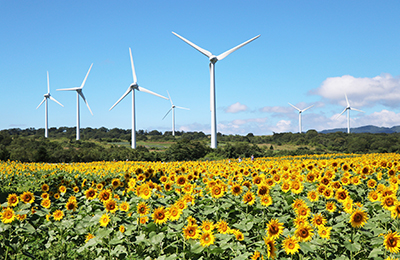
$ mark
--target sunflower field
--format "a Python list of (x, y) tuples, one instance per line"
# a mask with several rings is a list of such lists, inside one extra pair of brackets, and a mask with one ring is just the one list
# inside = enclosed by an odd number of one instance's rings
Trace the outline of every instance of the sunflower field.
[(63, 164), (23, 163), (8, 161), (0, 161), (0, 255), (2, 259), (225, 259), (398, 259), (400, 248), (400, 203), (398, 196), (400, 161), (400, 154), (331, 154), (327, 155), (246, 159), (241, 162), (225, 160), (220, 161), (156, 162), (102, 162)]

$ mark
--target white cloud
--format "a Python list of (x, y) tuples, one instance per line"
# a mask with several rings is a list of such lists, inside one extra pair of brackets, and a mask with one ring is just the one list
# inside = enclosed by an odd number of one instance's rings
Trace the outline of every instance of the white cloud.
[(276, 125), (276, 126), (271, 127), (271, 129), (272, 131), (277, 133), (286, 132), (290, 132), (292, 128), (290, 120), (280, 120)]
[(249, 108), (245, 105), (240, 103), (241, 102), (236, 102), (225, 109), (223, 110), (227, 113), (236, 113), (244, 111), (247, 111), (248, 109)]
[(346, 92), (351, 106), (359, 108), (366, 106), (371, 107), (377, 104), (381, 104), (385, 106), (394, 108), (399, 106), (400, 96), (400, 77), (393, 77), (389, 74), (380, 74), (382, 75), (371, 78), (356, 78), (350, 75), (346, 75), (339, 77), (334, 77), (328, 78), (322, 83), (320, 87), (309, 92), (311, 94), (319, 95), (333, 103), (338, 103), (343, 106), (346, 106), (346, 101), (344, 95)]

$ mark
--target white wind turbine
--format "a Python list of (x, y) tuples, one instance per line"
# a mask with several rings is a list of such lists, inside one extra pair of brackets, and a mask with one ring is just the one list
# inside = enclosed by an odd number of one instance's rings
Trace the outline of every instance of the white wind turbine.
[(175, 136), (175, 114), (174, 109), (177, 108), (181, 109), (190, 110), (189, 108), (179, 107), (181, 106), (176, 106), (174, 105), (172, 100), (170, 96), (168, 91), (167, 91), (169, 99), (171, 103), (171, 107), (168, 111), (163, 118), (164, 119), (169, 113), (172, 109), (172, 135)]
[(360, 112), (365, 112), (363, 111), (350, 106), (350, 104), (347, 97), (346, 92), (345, 95), (347, 106), (337, 117), (338, 119), (346, 110), (347, 112), (347, 133), (350, 133), (350, 110), (354, 110)]
[(288, 104), (290, 105), (294, 108), (299, 111), (299, 133), (302, 133), (302, 113), (310, 108), (314, 106), (315, 105), (312, 105), (304, 109), (300, 109), (290, 103)]
[(168, 100), (168, 98), (151, 91), (139, 86), (137, 83), (137, 79), (135, 71), (134, 66), (131, 50), (131, 48), (129, 48), (131, 64), (132, 71), (133, 77), (133, 83), (129, 86), (127, 90), (122, 96), (109, 110), (111, 110), (124, 98), (131, 92), (132, 92), (132, 148), (135, 149), (136, 147), (136, 133), (135, 112), (135, 90), (145, 92)]
[(57, 91), (76, 91), (77, 93), (77, 121), (76, 136), (76, 140), (79, 140), (80, 138), (80, 106), (79, 95), (83, 99), (87, 106), (91, 114), (93, 115), (93, 114), (85, 97), (82, 91), (88, 76), (91, 70), (93, 63), (92, 63), (80, 87), (71, 88), (63, 89), (57, 89)]
[(47, 87), (48, 91), (47, 94), (44, 94), (44, 98), (41, 102), (36, 109), (38, 109), (45, 101), (45, 136), (47, 139), (48, 135), (48, 99), (49, 99), (57, 103), (63, 107), (64, 107), (63, 105), (50, 95), (49, 78), (49, 74), (47, 70)]
[(231, 49), (217, 56), (214, 55), (210, 52), (198, 46), (174, 32), (171, 32), (175, 35), (209, 58), (210, 64), (209, 62), (210, 76), (210, 99), (211, 121), (211, 148), (217, 148), (217, 136), (216, 113), (216, 108), (215, 85), (215, 63), (218, 61), (223, 59), (230, 54), (240, 48), (254, 40), (258, 38), (260, 35), (257, 36)]

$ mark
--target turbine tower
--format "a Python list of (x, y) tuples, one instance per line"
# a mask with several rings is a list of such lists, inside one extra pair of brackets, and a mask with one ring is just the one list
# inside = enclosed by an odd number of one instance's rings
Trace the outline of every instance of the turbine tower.
[(254, 40), (258, 38), (260, 35), (257, 36), (231, 49), (217, 56), (214, 55), (210, 52), (196, 45), (183, 37), (179, 35), (174, 32), (172, 33), (203, 54), (209, 58), (210, 64), (209, 62), (210, 76), (210, 99), (211, 121), (211, 148), (217, 148), (217, 136), (216, 113), (216, 108), (215, 85), (215, 63), (218, 61), (223, 59), (230, 54), (240, 48)]
[(93, 63), (92, 63), (80, 87), (71, 88), (63, 89), (57, 89), (57, 91), (76, 91), (77, 93), (77, 121), (76, 136), (76, 140), (79, 140), (80, 138), (80, 111), (79, 96), (83, 99), (87, 106), (91, 114), (93, 115), (93, 114), (85, 97), (82, 91), (88, 76), (91, 70)]
[(190, 109), (182, 107), (176, 106), (174, 105), (172, 100), (170, 96), (168, 91), (167, 91), (169, 99), (171, 103), (171, 107), (168, 111), (163, 118), (164, 119), (169, 113), (172, 109), (172, 135), (175, 136), (175, 114), (174, 109), (177, 108), (181, 109), (190, 110)]
[(360, 112), (365, 112), (363, 111), (350, 106), (350, 104), (347, 97), (346, 92), (345, 95), (347, 106), (337, 117), (338, 119), (346, 110), (347, 112), (347, 133), (350, 133), (350, 110), (354, 110)]
[(299, 111), (299, 133), (302, 133), (302, 113), (310, 108), (314, 106), (315, 105), (312, 105), (306, 108), (301, 110), (301, 109), (298, 108), (290, 103), (288, 104), (290, 105), (294, 108)]
[(49, 74), (47, 70), (47, 87), (48, 91), (47, 94), (44, 94), (44, 98), (41, 102), (36, 109), (38, 109), (45, 101), (45, 138), (49, 137), (48, 136), (48, 99), (49, 99), (57, 103), (63, 107), (64, 107), (63, 105), (50, 95), (49, 78)]
[(131, 92), (132, 92), (132, 148), (135, 149), (136, 147), (136, 133), (135, 112), (135, 90), (145, 92), (165, 99), (168, 100), (168, 98), (151, 91), (139, 86), (137, 83), (137, 79), (135, 71), (134, 66), (131, 50), (131, 48), (129, 48), (131, 64), (132, 71), (133, 77), (133, 83), (129, 86), (127, 90), (122, 96), (109, 110), (111, 110), (124, 98)]

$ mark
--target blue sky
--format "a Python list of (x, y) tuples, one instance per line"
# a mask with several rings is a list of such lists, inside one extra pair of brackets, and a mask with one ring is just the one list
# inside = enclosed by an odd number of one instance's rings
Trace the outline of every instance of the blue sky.
[[(184, 131), (202, 131), (209, 134), (211, 121), (208, 58), (171, 33), (175, 32), (216, 55), (220, 54), (257, 35), (262, 36), (216, 63), (217, 131), (226, 134), (244, 134), (268, 135), (274, 132), (298, 132), (298, 113), (287, 102), (300, 108), (315, 105), (303, 114), (303, 132), (312, 129), (321, 130), (347, 126), (345, 114), (336, 119), (346, 105), (344, 94), (346, 91), (351, 105), (366, 112), (351, 111), (351, 126), (375, 125), (390, 127), (400, 123), (400, 2), (396, 1), (78, 1), (4, 1), (0, 2), (0, 68), (1, 112), (0, 129), (17, 128), (44, 128), (44, 106), (36, 109), (47, 90), (46, 71), (50, 76), (50, 94), (65, 106), (49, 102), (49, 127), (76, 127), (76, 93), (55, 90), (80, 86), (91, 64), (92, 68), (83, 91), (93, 112), (93, 117), (81, 101), (81, 127), (131, 129), (131, 96), (127, 97), (112, 110), (108, 110), (122, 95), (132, 82), (129, 52), (131, 47), (139, 85), (164, 96), (169, 92), (175, 105), (190, 108), (190, 110), (176, 110), (176, 129)], [(136, 92), (136, 129), (171, 131), (171, 114), (162, 120), (170, 105), (169, 101), (141, 92)]]

